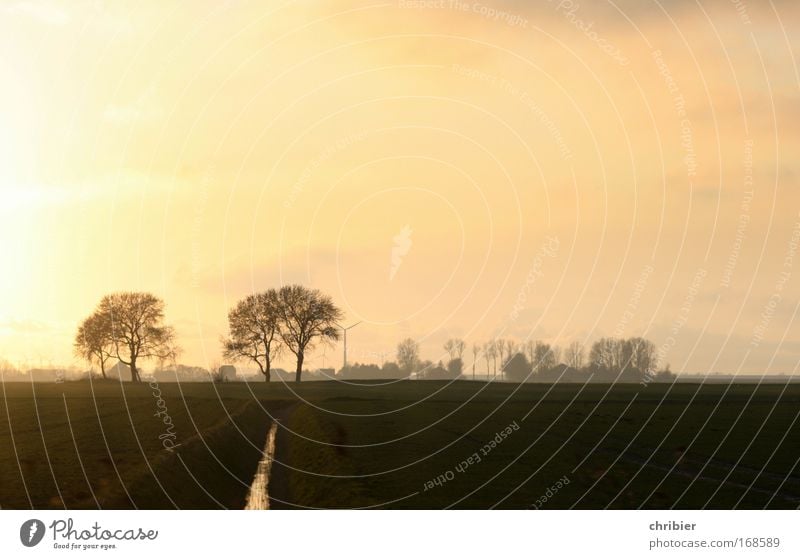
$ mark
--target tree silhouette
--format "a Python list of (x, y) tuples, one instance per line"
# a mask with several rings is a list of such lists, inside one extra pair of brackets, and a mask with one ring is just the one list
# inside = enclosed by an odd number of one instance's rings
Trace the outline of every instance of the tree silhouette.
[(516, 382), (521, 382), (529, 379), (531, 374), (531, 366), (524, 354), (516, 351), (508, 361), (504, 369), (507, 377)]
[(486, 342), (483, 347), (484, 358), (486, 362), (487, 366), (487, 377), (491, 376), (491, 361), (492, 357), (491, 348), (491, 342)]
[(476, 372), (476, 364), (478, 360), (478, 357), (481, 351), (481, 346), (477, 343), (472, 343), (472, 353), (473, 357), (472, 368), (472, 372), (473, 380), (475, 380)]
[(107, 378), (105, 367), (106, 363), (113, 355), (114, 346), (111, 336), (111, 326), (107, 316), (100, 313), (95, 312), (81, 323), (77, 332), (74, 344), (75, 354), (91, 364), (97, 362), (100, 366), (102, 377)]
[(493, 365), (493, 370), (492, 374), (496, 377), (497, 369), (498, 345), (496, 340), (491, 340), (485, 345), (485, 350), (487, 357), (491, 358)]
[(596, 370), (613, 370), (615, 363), (614, 357), (616, 341), (610, 338), (600, 338), (593, 344), (589, 353), (589, 364), (592, 369)]
[(646, 372), (657, 365), (656, 346), (651, 342), (643, 338), (637, 337), (629, 339), (600, 338), (593, 344), (589, 356), (589, 366), (596, 371), (619, 372), (626, 370), (637, 370), (641, 372)]
[(573, 368), (578, 369), (583, 368), (584, 352), (583, 347), (580, 342), (574, 341), (566, 347), (565, 357), (568, 365)]
[(104, 296), (95, 314), (101, 315), (102, 324), (107, 324), (113, 356), (130, 368), (132, 381), (141, 381), (138, 369), (138, 362), (142, 359), (174, 359), (178, 352), (173, 328), (164, 324), (164, 302), (159, 298), (149, 293), (131, 292), (122, 292)]
[(339, 331), (336, 325), (342, 319), (343, 313), (333, 302), (331, 298), (318, 290), (314, 290), (298, 285), (289, 285), (281, 288), (278, 293), (279, 307), (281, 318), (280, 336), (284, 344), (296, 357), (296, 374), (295, 381), (300, 383), (305, 352), (313, 348), (317, 340), (325, 342), (331, 342), (339, 340)]
[(535, 361), (535, 356), (536, 340), (526, 340), (523, 345), (524, 352), (530, 364), (533, 365)]
[(505, 353), (506, 359), (503, 365), (504, 376), (505, 374), (506, 366), (511, 359), (513, 355), (517, 352), (518, 344), (514, 341), (508, 338), (505, 342)]
[(419, 362), (419, 348), (417, 342), (411, 338), (407, 338), (400, 342), (397, 347), (397, 363), (402, 371), (407, 374), (411, 374)]
[(496, 354), (499, 358), (500, 362), (500, 370), (502, 375), (503, 370), (506, 360), (505, 356), (506, 350), (506, 340), (502, 339), (498, 339), (494, 341), (496, 351), (495, 349)]
[(455, 359), (452, 359), (448, 362), (447, 367), (448, 376), (452, 378), (456, 378), (462, 375), (463, 369), (463, 362), (461, 358), (456, 357)]
[(533, 367), (538, 372), (548, 371), (557, 365), (556, 361), (555, 354), (551, 346), (542, 342), (536, 342), (534, 350), (534, 358)]
[(271, 366), (273, 361), (280, 353), (283, 347), (280, 331), (282, 317), (279, 294), (274, 288), (265, 292), (251, 295), (238, 302), (228, 315), (230, 336), (223, 340), (224, 357), (235, 361), (246, 360), (255, 362), (268, 383), (271, 379)]
[(447, 351), (449, 355), (451, 360), (463, 358), (463, 353), (465, 349), (466, 345), (463, 339), (454, 338), (448, 340), (443, 346), (446, 352)]

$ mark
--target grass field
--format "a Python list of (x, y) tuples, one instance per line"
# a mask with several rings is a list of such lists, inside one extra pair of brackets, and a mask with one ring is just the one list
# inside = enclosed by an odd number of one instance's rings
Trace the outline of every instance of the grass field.
[[(5, 383), (0, 404), (0, 505), (4, 508), (242, 508), (272, 420), (280, 423), (270, 489), (271, 507), (512, 508), (797, 508), (800, 504), (800, 385), (544, 385), (425, 382), (349, 384), (331, 382), (283, 384), (161, 384), (158, 396), (148, 384), (88, 383), (37, 384)], [(168, 411), (177, 448), (171, 452), (163, 447), (165, 428), (159, 408)]]

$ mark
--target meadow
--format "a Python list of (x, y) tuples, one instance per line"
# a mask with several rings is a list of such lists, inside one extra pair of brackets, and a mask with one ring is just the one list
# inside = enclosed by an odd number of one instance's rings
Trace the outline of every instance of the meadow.
[(271, 423), (278, 422), (276, 454), (269, 486), (271, 508), (512, 508), (517, 509), (630, 508), (797, 508), (800, 504), (800, 424), (800, 385), (710, 384), (523, 384), (444, 381), (260, 383), (163, 383), (155, 390), (146, 383), (93, 382), (4, 383), (0, 403), (0, 505), (4, 508), (243, 508)]

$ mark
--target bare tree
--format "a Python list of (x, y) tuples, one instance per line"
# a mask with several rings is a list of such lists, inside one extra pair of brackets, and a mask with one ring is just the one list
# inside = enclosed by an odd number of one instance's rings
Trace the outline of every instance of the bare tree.
[(96, 312), (109, 327), (110, 343), (113, 348), (112, 355), (130, 368), (132, 381), (141, 381), (137, 365), (141, 359), (174, 359), (178, 352), (173, 328), (164, 324), (164, 302), (159, 298), (149, 293), (133, 292), (122, 292), (105, 296), (101, 301)]
[(526, 340), (523, 345), (524, 351), (528, 360), (530, 364), (534, 364), (536, 341), (532, 340)]
[(487, 354), (492, 360), (493, 365), (493, 369), (492, 373), (495, 377), (497, 373), (497, 361), (499, 349), (499, 345), (496, 340), (492, 340), (487, 342), (486, 349)]
[(502, 374), (505, 361), (505, 351), (506, 347), (505, 340), (501, 339), (496, 339), (494, 342), (496, 350), (495, 349), (496, 354), (499, 358), (500, 364), (500, 370)]
[(619, 340), (612, 338), (600, 338), (593, 344), (589, 354), (589, 364), (594, 370), (619, 371), (621, 367), (622, 357), (621, 344)]
[(504, 370), (506, 365), (512, 359), (513, 355), (517, 352), (518, 345), (514, 340), (506, 339), (505, 342), (505, 352), (506, 358), (503, 364)]
[(107, 361), (113, 356), (114, 346), (111, 336), (111, 325), (106, 315), (95, 312), (81, 323), (78, 329), (74, 343), (75, 354), (79, 357), (88, 361), (90, 365), (98, 362), (103, 379), (107, 378), (105, 367)]
[(553, 361), (553, 365), (556, 366), (561, 363), (562, 351), (560, 347), (556, 345), (551, 345), (551, 352)]
[(419, 363), (419, 347), (416, 341), (411, 338), (406, 338), (397, 345), (397, 362), (400, 368), (406, 375), (410, 375), (415, 369)]
[(454, 338), (448, 340), (443, 346), (450, 356), (450, 360), (458, 359), (462, 359), (463, 355), (466, 345), (463, 339)]
[(224, 357), (233, 361), (248, 360), (257, 364), (267, 383), (271, 380), (271, 364), (279, 355), (283, 348), (280, 330), (282, 316), (278, 292), (274, 288), (264, 292), (250, 295), (237, 303), (228, 315), (230, 336), (223, 340)]
[(579, 369), (583, 366), (584, 354), (583, 347), (579, 341), (574, 341), (566, 347), (565, 357), (568, 365), (573, 368)]
[(481, 346), (476, 343), (472, 343), (472, 353), (473, 357), (472, 368), (473, 380), (475, 380), (476, 374), (476, 364), (478, 360), (478, 357), (481, 351)]
[(487, 377), (491, 376), (491, 361), (492, 357), (491, 346), (491, 342), (486, 342), (483, 347), (484, 358), (486, 362), (487, 366)]
[(336, 323), (342, 320), (343, 313), (333, 302), (331, 298), (318, 290), (314, 290), (298, 285), (289, 285), (280, 288), (278, 294), (281, 323), (280, 333), (283, 343), (296, 357), (296, 382), (301, 382), (302, 367), (306, 351), (313, 349), (317, 340), (328, 342), (339, 341), (339, 330)]
[(657, 353), (656, 346), (649, 340), (640, 337), (636, 337), (627, 340), (628, 348), (628, 352), (630, 356), (630, 362), (631, 366), (643, 372), (653, 369), (657, 366)]
[(635, 337), (628, 339), (600, 338), (594, 343), (589, 354), (589, 364), (593, 369), (614, 372), (621, 372), (627, 369), (636, 369), (640, 371), (647, 371), (657, 366), (656, 346), (650, 341), (640, 337)]
[(555, 356), (550, 345), (542, 342), (536, 342), (534, 350), (534, 358), (533, 367), (536, 372), (545, 371), (553, 368), (556, 364), (555, 360)]

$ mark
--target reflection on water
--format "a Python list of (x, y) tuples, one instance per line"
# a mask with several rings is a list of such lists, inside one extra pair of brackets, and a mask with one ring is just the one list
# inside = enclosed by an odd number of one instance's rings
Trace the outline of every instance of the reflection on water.
[(268, 492), (269, 478), (274, 456), (277, 425), (273, 423), (269, 432), (263, 453), (263, 457), (259, 462), (257, 470), (248, 495), (245, 510), (269, 510), (269, 497)]

